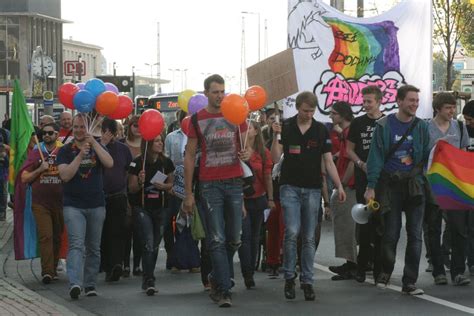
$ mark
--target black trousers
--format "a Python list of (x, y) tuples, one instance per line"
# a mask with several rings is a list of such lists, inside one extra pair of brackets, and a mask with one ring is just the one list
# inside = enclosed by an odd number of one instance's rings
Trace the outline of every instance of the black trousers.
[[(376, 223), (373, 217), (370, 217), (368, 224), (357, 224), (359, 247), (359, 251), (357, 259), (357, 264), (360, 269), (365, 269), (369, 263), (373, 263), (374, 267), (373, 273), (374, 275), (374, 279), (376, 279), (381, 270), (381, 237), (376, 232)], [(356, 167), (355, 170), (355, 181), (356, 199), (357, 203), (366, 204), (364, 196), (367, 184), (367, 178), (365, 173), (361, 169)]]
[(103, 268), (109, 274), (115, 265), (122, 265), (126, 229), (125, 228), (125, 223), (127, 208), (127, 198), (126, 194), (121, 194), (106, 198), (106, 216), (102, 232), (102, 256)]
[[(459, 274), (463, 274), (465, 270), (466, 253), (468, 241), (469, 219), (469, 211), (449, 210), (444, 213), (447, 229), (447, 232), (451, 241), (451, 258), (450, 267), (452, 280)], [(441, 245), (441, 229), (443, 216), (443, 212), (438, 209), (431, 209), (428, 221), (429, 228), (428, 230), (429, 234), (428, 235), (431, 252), (431, 259), (434, 269), (432, 273), (434, 277), (441, 274), (446, 274), (444, 266), (445, 249)]]

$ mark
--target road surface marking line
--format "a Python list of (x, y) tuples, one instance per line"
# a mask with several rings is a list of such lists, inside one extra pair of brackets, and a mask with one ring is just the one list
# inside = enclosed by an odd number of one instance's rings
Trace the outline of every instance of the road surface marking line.
[[(462, 305), (438, 298), (425, 294), (421, 295), (416, 295), (412, 297), (414, 297), (428, 301), (434, 303), (456, 310), (474, 315), (474, 308), (472, 308)], [(335, 273), (331, 272), (327, 267), (316, 263), (312, 266), (317, 269), (326, 272), (330, 274), (335, 275)], [(401, 293), (401, 287), (393, 285), (388, 285), (387, 288)], [(372, 279), (368, 278), (365, 282), (370, 284), (374, 284)]]

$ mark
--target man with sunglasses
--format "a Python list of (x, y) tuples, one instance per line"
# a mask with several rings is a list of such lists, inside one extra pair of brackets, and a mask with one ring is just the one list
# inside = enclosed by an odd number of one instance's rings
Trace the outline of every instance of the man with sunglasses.
[(21, 179), (23, 183), (29, 183), (32, 187), (32, 209), (36, 221), (38, 233), (41, 259), (42, 281), (45, 284), (49, 284), (52, 280), (56, 278), (56, 267), (58, 263), (61, 238), (60, 239), (64, 224), (62, 205), (62, 182), (60, 178), (56, 160), (57, 152), (62, 144), (57, 142), (59, 127), (54, 123), (48, 123), (43, 125), (42, 129), (43, 141), (28, 156), (25, 168), (21, 175)]

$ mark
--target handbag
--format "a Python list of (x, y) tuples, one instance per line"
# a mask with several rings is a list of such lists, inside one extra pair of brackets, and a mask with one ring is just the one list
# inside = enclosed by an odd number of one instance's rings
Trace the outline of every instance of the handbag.
[(198, 240), (204, 239), (206, 236), (204, 228), (200, 217), (199, 212), (196, 207), (195, 205), (193, 208), (193, 214), (191, 224), (191, 234), (193, 239), (197, 241)]
[(243, 190), (244, 196), (249, 197), (250, 197), (255, 194), (255, 191), (253, 185), (255, 179), (252, 168), (251, 168), (250, 164), (241, 160), (240, 159), (240, 164), (242, 168), (243, 172), (242, 181), (243, 179)]

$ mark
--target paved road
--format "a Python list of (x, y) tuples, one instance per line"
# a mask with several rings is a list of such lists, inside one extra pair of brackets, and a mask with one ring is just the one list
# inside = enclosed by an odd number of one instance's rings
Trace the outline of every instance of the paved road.
[[(426, 295), (419, 297), (411, 297), (400, 294), (403, 253), (405, 238), (402, 238), (398, 253), (398, 262), (389, 289), (382, 290), (374, 287), (372, 283), (359, 284), (353, 280), (345, 281), (330, 281), (331, 274), (326, 266), (344, 263), (341, 259), (334, 258), (334, 244), (331, 224), (327, 222), (323, 226), (322, 241), (316, 257), (315, 268), (316, 283), (315, 281), (316, 302), (305, 302), (302, 291), (298, 291), (296, 301), (286, 301), (283, 296), (283, 279), (269, 279), (266, 273), (260, 272), (256, 274), (257, 287), (252, 290), (246, 290), (240, 275), (236, 274), (237, 284), (233, 291), (233, 307), (224, 313), (234, 315), (309, 315), (313, 314), (328, 315), (352, 315), (356, 314), (375, 315), (457, 315), (474, 314), (474, 278), (472, 276), (473, 285), (467, 287), (443, 286), (435, 286), (429, 273), (424, 272), (426, 261), (422, 258), (420, 277), (418, 285), (425, 290)], [(111, 284), (106, 284), (102, 273), (98, 286), (99, 297), (82, 297), (76, 301), (71, 301), (68, 295), (68, 285), (65, 274), (60, 276), (60, 280), (48, 286), (41, 285), (39, 274), (39, 260), (15, 262), (8, 258), (4, 266), (4, 273), (10, 278), (26, 286), (45, 298), (58, 304), (79, 315), (216, 315), (225, 312), (210, 301), (200, 282), (200, 275), (188, 273), (172, 274), (164, 269), (164, 251), (160, 250), (159, 261), (156, 274), (159, 293), (153, 297), (147, 297), (140, 289), (140, 278), (133, 277)], [(6, 255), (11, 249), (11, 240), (4, 250)], [(237, 255), (235, 271), (239, 271)]]

